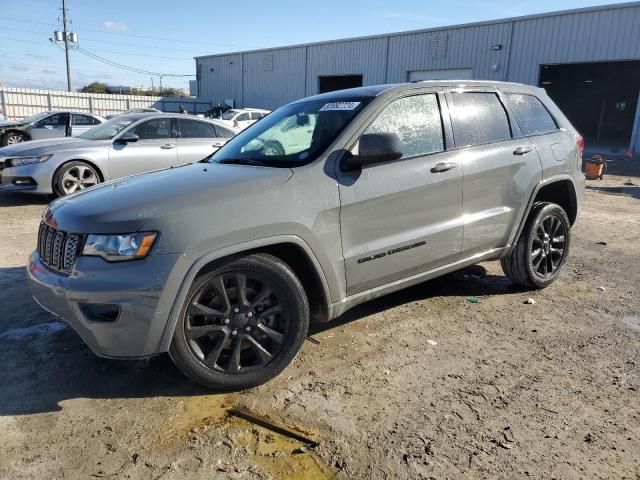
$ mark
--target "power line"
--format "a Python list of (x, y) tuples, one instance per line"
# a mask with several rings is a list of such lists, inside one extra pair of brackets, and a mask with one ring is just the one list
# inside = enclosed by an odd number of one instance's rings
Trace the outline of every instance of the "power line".
[[(188, 40), (184, 40), (172, 38), (142, 35), (120, 32), (113, 32), (104, 30), (87, 28), (82, 28), (82, 30), (90, 31), (103, 34), (150, 39), (156, 40), (160, 40), (177, 43), (186, 43), (235, 48), (258, 48), (253, 46), (234, 44), (207, 42)], [(21, 19), (10, 17), (3, 17), (3, 20), (8, 20), (27, 23), (47, 25), (56, 27), (59, 25), (45, 22), (40, 22)]]

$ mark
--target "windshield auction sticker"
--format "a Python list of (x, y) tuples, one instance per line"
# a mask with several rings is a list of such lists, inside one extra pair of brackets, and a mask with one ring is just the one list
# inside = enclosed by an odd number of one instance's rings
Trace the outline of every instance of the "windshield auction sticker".
[(323, 106), (319, 111), (350, 111), (355, 109), (361, 102), (334, 102), (332, 103), (328, 103)]

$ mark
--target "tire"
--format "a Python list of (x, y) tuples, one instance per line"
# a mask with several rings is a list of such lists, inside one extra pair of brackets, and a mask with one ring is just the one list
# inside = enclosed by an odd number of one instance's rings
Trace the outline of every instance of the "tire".
[(91, 165), (85, 162), (79, 161), (72, 161), (62, 165), (56, 172), (53, 179), (53, 191), (58, 196), (65, 196), (90, 187), (96, 185), (101, 182), (101, 178), (97, 170)]
[(233, 391), (246, 389), (262, 384), (275, 377), (294, 360), (307, 335), (309, 324), (309, 308), (307, 298), (301, 283), (288, 266), (276, 257), (264, 254), (253, 254), (224, 263), (210, 272), (197, 277), (190, 288), (173, 335), (169, 353), (175, 365), (184, 375), (204, 387), (218, 391)]
[(5, 134), (2, 138), (2, 146), (14, 145), (15, 144), (25, 142), (27, 137), (25, 135), (18, 132), (10, 132)]
[(271, 141), (267, 141), (264, 145), (263, 150), (264, 154), (268, 156), (285, 156), (285, 151), (281, 143), (272, 139)]
[(567, 214), (559, 205), (547, 202), (535, 204), (530, 213), (525, 226), (516, 244), (506, 256), (501, 259), (502, 268), (507, 277), (516, 284), (527, 288), (540, 289), (547, 287), (557, 279), (569, 253), (571, 238), (571, 225)]

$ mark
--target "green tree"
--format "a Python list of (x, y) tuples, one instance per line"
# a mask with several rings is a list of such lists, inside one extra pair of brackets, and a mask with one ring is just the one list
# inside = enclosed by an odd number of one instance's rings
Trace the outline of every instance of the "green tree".
[(95, 81), (81, 88), (80, 91), (82, 93), (103, 93), (101, 94), (107, 93), (106, 89), (108, 84)]

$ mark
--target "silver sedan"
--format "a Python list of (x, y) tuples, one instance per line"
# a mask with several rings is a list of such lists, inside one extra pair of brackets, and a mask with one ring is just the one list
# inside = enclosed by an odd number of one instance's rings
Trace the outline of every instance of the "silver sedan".
[(25, 190), (45, 194), (67, 195), (105, 181), (131, 175), (199, 161), (207, 157), (233, 137), (239, 131), (213, 120), (174, 114), (141, 113), (118, 116), (101, 124), (74, 138), (38, 140), (0, 148), (0, 189)]

